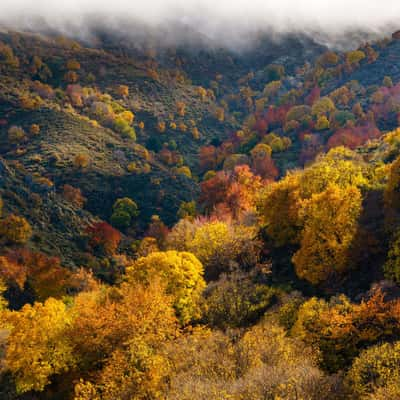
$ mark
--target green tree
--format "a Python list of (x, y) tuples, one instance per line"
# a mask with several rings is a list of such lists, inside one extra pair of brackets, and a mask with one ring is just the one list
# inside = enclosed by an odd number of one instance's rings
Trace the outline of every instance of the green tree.
[(111, 223), (115, 226), (119, 228), (128, 228), (132, 223), (132, 219), (138, 216), (139, 212), (137, 204), (131, 199), (127, 197), (117, 199), (113, 206), (113, 213), (111, 217)]

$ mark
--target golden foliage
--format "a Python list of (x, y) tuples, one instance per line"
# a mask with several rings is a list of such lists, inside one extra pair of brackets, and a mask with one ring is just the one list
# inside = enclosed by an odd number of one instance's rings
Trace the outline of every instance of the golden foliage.
[(335, 274), (341, 274), (349, 268), (350, 263), (349, 250), (357, 230), (357, 221), (361, 211), (362, 198), (359, 189), (352, 187), (342, 189), (335, 185), (329, 185), (325, 191), (319, 194), (313, 194), (311, 198), (304, 203), (300, 214), (304, 220), (304, 228), (301, 234), (300, 248), (293, 257), (297, 275), (302, 279), (306, 279), (313, 284), (319, 284), (325, 281)]
[(203, 267), (199, 260), (192, 254), (187, 252), (167, 251), (165, 252), (154, 252), (144, 257), (139, 258), (132, 266), (127, 269), (127, 277), (128, 281), (134, 280), (147, 284), (156, 278), (160, 279), (162, 283), (166, 285), (166, 292), (174, 298), (174, 307), (181, 322), (185, 324), (189, 322), (193, 319), (199, 317), (199, 302), (201, 294), (205, 286), (203, 278)]
[(71, 316), (63, 302), (50, 298), (44, 304), (36, 302), (33, 306), (25, 305), (20, 312), (8, 312), (5, 317), (6, 322), (10, 329), (5, 357), (5, 368), (13, 374), (18, 392), (23, 393), (31, 390), (40, 391), (49, 383), (53, 375), (65, 372), (74, 367), (76, 361), (70, 339), (66, 334), (67, 328), (71, 326), (72, 320)]

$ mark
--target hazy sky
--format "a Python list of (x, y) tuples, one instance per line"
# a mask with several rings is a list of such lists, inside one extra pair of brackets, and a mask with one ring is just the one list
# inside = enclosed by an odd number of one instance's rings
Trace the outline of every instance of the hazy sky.
[(326, 32), (339, 34), (346, 30), (360, 29), (377, 31), (393, 29), (398, 21), (400, 30), (400, 0), (227, 0), (28, 0), (0, 0), (0, 22), (8, 24), (15, 28), (32, 27), (35, 18), (44, 18), (48, 25), (77, 32), (84, 30), (88, 16), (95, 13), (104, 24), (117, 24), (120, 18), (136, 20), (152, 25), (173, 25), (173, 20), (189, 24), (202, 33), (214, 39), (246, 35), (257, 30), (272, 29), (285, 32), (295, 30), (307, 31), (322, 30)]

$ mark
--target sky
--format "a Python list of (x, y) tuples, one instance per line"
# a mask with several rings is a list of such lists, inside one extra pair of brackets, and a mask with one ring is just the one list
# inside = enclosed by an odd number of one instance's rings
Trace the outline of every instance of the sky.
[(267, 30), (282, 33), (295, 31), (310, 32), (321, 32), (334, 36), (348, 31), (359, 30), (387, 33), (394, 29), (400, 29), (400, 0), (219, 0), (60, 0), (0, 0), (0, 24), (16, 29), (28, 29), (39, 30), (45, 25), (73, 35), (84, 35), (89, 33), (95, 17), (96, 25), (117, 28), (122, 25), (121, 20), (125, 20), (123, 27), (134, 32), (142, 23), (156, 29), (161, 26), (168, 26), (172, 29), (179, 24), (185, 24), (213, 40), (224, 42), (237, 40), (250, 37), (256, 32)]

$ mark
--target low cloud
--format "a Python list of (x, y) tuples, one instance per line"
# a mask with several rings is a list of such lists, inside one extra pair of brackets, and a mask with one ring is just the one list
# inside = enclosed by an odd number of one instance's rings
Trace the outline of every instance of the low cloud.
[(118, 29), (127, 33), (137, 33), (145, 27), (155, 32), (160, 31), (167, 32), (170, 39), (182, 40), (185, 33), (182, 27), (189, 28), (208, 40), (227, 46), (243, 46), (256, 35), (266, 31), (276, 35), (294, 32), (313, 34), (328, 42), (333, 38), (338, 42), (349, 32), (364, 32), (371, 36), (387, 34), (400, 26), (400, 1), (396, 0), (273, 0), (146, 0), (110, 0), (106, 1), (92, 0), (70, 0), (66, 2), (60, 2), (53, 0), (0, 0), (0, 24), (9, 28), (19, 30), (30, 30), (54, 29), (73, 36), (83, 36), (90, 37), (93, 28)]

